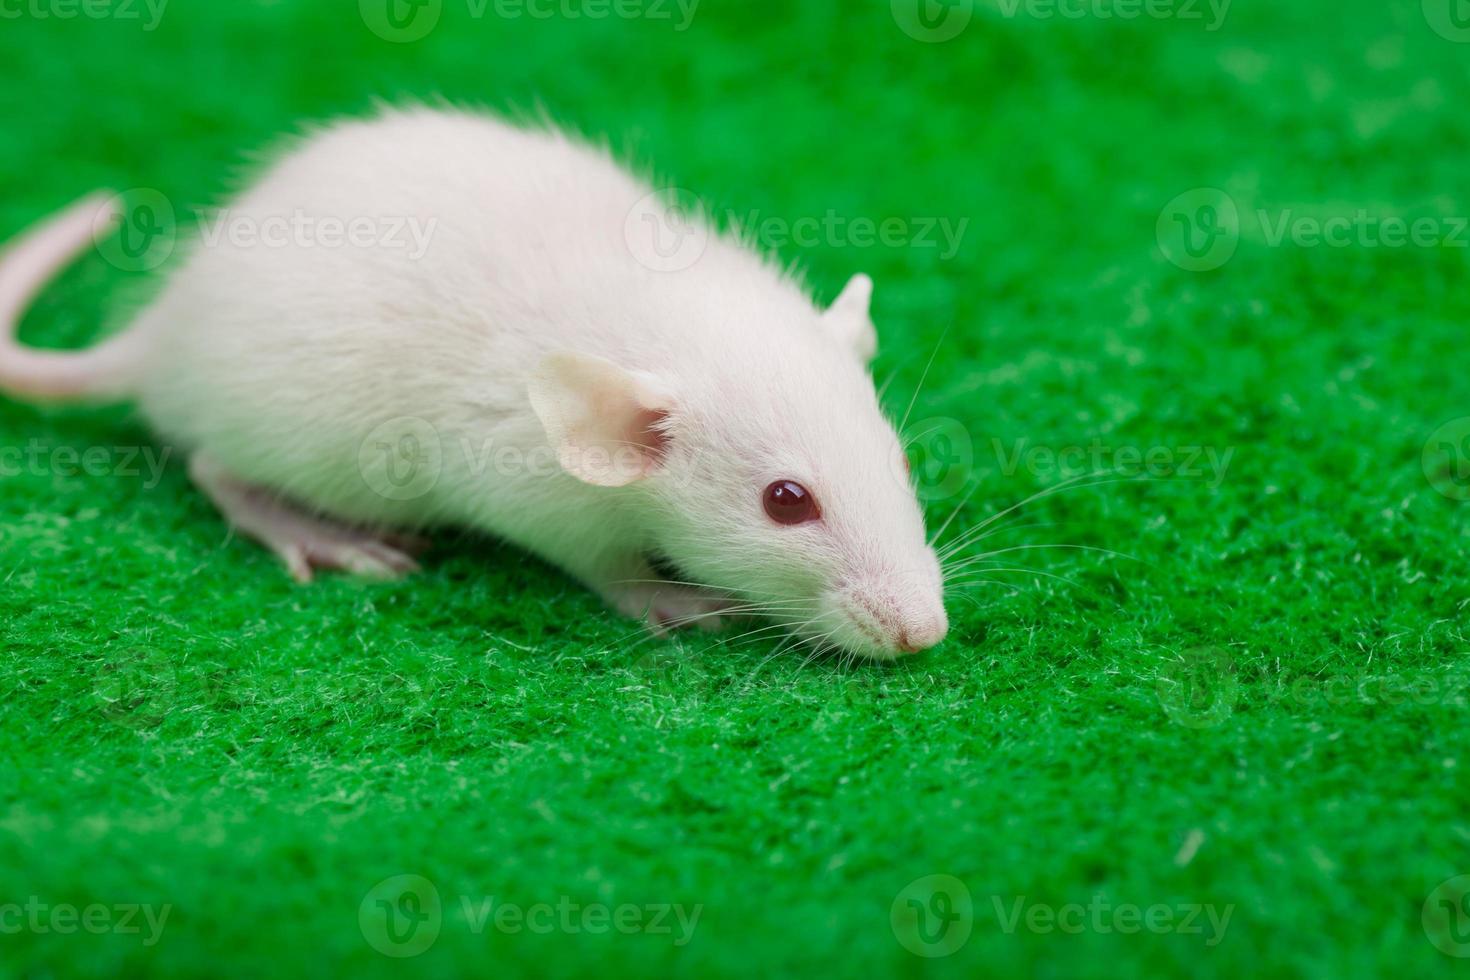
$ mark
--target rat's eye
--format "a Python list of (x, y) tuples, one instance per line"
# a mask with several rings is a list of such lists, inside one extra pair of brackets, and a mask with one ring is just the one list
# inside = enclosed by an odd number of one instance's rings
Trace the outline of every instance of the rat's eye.
[(801, 484), (788, 480), (779, 480), (769, 485), (764, 492), (764, 507), (768, 516), (777, 523), (791, 525), (803, 523), (820, 518), (820, 512), (814, 496)]

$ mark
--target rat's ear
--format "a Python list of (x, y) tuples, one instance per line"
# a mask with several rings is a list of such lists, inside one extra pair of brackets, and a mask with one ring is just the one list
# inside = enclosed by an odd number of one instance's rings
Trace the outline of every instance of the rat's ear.
[(838, 297), (821, 317), (823, 325), (837, 342), (852, 350), (864, 364), (871, 362), (877, 352), (877, 334), (870, 315), (870, 305), (873, 287), (871, 278), (861, 273), (852, 277)]
[(556, 352), (546, 356), (528, 381), (528, 397), (563, 470), (582, 481), (596, 486), (625, 486), (647, 475), (661, 464), (668, 444), (664, 425), (673, 402), (653, 378), (625, 370), (600, 357), (570, 352)]

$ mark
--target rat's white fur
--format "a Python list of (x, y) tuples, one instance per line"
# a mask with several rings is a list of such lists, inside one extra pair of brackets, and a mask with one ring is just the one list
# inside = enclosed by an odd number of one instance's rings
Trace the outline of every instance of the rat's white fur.
[[(433, 231), (422, 257), (403, 249), (218, 243), (196, 246), (103, 365), (52, 366), (42, 382), (37, 352), (0, 344), (0, 384), (34, 397), (83, 395), (87, 387), (135, 396), (156, 431), (222, 471), (333, 518), (378, 527), (460, 525), (494, 533), (560, 565), (629, 613), (642, 613), (662, 588), (647, 556), (658, 555), (701, 585), (758, 605), (806, 638), (879, 658), (932, 645), (947, 631), (940, 575), (892, 428), (880, 410), (866, 365), (874, 350), (867, 277), (858, 276), (824, 315), (799, 285), (752, 248), (715, 233), (688, 269), (655, 272), (634, 257), (624, 227), (650, 189), (602, 153), (551, 128), (522, 129), (483, 115), (415, 108), (333, 125), (301, 141), (229, 207), (225, 220), (259, 223), (272, 216), (413, 219)], [(364, 443), (403, 420), (435, 439), (439, 478), (412, 499), (389, 499)], [(0, 267), (0, 310), (14, 317), (67, 250), (57, 245), (79, 227), (80, 206), (15, 250), (30, 265)], [(777, 525), (763, 513), (762, 489), (777, 479), (796, 479), (815, 493), (823, 519), (796, 526)], [(540, 466), (549, 446), (561, 465)]]

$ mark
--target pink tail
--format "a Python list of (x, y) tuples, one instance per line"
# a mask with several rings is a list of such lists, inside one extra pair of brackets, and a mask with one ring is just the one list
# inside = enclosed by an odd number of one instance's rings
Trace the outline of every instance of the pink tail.
[(136, 331), (125, 332), (86, 350), (73, 352), (38, 351), (20, 346), (15, 336), (21, 318), (37, 294), (85, 248), (93, 242), (94, 230), (116, 217), (113, 195), (98, 192), (81, 200), (23, 233), (0, 256), (0, 390), (21, 399), (53, 402), (78, 400), (101, 401), (125, 399), (132, 393), (142, 359), (142, 346)]

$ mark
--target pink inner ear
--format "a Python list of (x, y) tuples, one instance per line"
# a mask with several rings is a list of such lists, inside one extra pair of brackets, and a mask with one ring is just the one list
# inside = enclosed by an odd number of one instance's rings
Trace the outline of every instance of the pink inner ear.
[(667, 411), (650, 409), (641, 411), (634, 420), (630, 441), (648, 454), (655, 462), (662, 462), (667, 452), (669, 439), (665, 426), (669, 416)]

